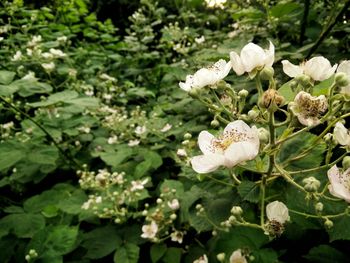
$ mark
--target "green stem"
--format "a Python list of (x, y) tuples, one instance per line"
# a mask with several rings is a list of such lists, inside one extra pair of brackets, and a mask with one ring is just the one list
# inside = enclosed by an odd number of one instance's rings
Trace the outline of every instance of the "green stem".
[(277, 169), (283, 178), (288, 182), (293, 185), (300, 190), (305, 193), (308, 194), (308, 192), (303, 188), (305, 187), (303, 187), (294, 181), (290, 176), (287, 171), (286, 171), (281, 167), (279, 165), (275, 164), (276, 169)]
[(346, 211), (343, 212), (338, 214), (332, 215), (315, 215), (302, 212), (296, 211), (297, 210), (288, 209), (288, 211), (296, 214), (304, 216), (310, 218), (325, 218), (323, 219), (331, 218), (335, 218), (340, 217), (346, 215), (348, 215), (348, 212)]
[(232, 121), (232, 118), (231, 118), (233, 114), (227, 109), (225, 105), (223, 105), (217, 94), (215, 90), (211, 89), (212, 93), (214, 96), (215, 100), (221, 107), (224, 113), (225, 112), (228, 116)]

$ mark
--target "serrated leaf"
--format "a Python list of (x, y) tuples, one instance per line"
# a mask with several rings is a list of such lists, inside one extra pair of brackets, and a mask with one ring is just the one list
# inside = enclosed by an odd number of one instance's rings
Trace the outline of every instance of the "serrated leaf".
[(55, 165), (56, 162), (59, 156), (57, 148), (53, 146), (47, 146), (41, 145), (31, 150), (31, 154), (28, 155), (28, 160), (29, 160), (34, 163), (41, 164), (48, 164)]
[(328, 232), (330, 239), (331, 242), (335, 240), (350, 240), (350, 227), (349, 229), (350, 221), (350, 217), (348, 216), (342, 216), (344, 217), (336, 218), (333, 220), (332, 220), (334, 224), (333, 227), (328, 230)]
[(44, 254), (48, 256), (57, 256), (64, 255), (68, 253), (74, 249), (76, 241), (78, 234), (78, 228), (76, 227), (72, 227), (65, 225), (58, 225), (60, 226), (56, 226), (52, 227), (48, 233), (47, 237), (45, 241), (46, 252)]
[(132, 243), (126, 243), (126, 244), (118, 249), (117, 250), (114, 256), (114, 262), (117, 263), (137, 263), (139, 258), (139, 250), (140, 250), (138, 246)]
[(260, 192), (259, 187), (256, 183), (249, 181), (242, 181), (242, 182), (237, 188), (239, 194), (243, 199), (244, 200), (254, 203), (258, 203), (259, 199), (259, 196)]
[(172, 248), (168, 248), (163, 258), (164, 263), (180, 263), (181, 260), (182, 250), (181, 248), (170, 247)]
[(328, 245), (319, 245), (319, 246), (311, 248), (309, 252), (304, 258), (308, 259), (310, 262), (321, 263), (326, 263), (343, 262), (347, 262), (348, 260), (348, 256), (336, 249)]
[(0, 228), (8, 229), (9, 230), (13, 230), (14, 234), (19, 237), (24, 238), (30, 238), (39, 230), (45, 227), (45, 220), (43, 216), (37, 214), (23, 213), (18, 213), (16, 214), (11, 214), (6, 216), (0, 220)]
[(167, 246), (164, 244), (155, 244), (151, 246), (150, 253), (151, 258), (152, 262), (152, 263), (156, 263), (157, 262), (162, 258), (165, 253), (167, 249)]
[(0, 145), (0, 170), (3, 170), (8, 168), (12, 166), (25, 157), (25, 153), (22, 151), (17, 149), (7, 150), (9, 151), (4, 151), (5, 147), (2, 147), (2, 145)]
[(121, 147), (117, 149), (117, 152), (105, 152), (100, 154), (100, 157), (105, 163), (114, 167), (118, 166), (120, 164), (134, 154), (132, 148), (128, 147)]
[(3, 70), (0, 70), (0, 84), (8, 85), (9, 84), (12, 82), (16, 74), (15, 72)]

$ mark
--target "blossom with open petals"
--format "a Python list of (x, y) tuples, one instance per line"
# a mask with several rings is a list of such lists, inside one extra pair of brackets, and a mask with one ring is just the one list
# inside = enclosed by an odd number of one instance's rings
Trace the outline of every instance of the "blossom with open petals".
[(259, 141), (259, 136), (257, 128), (254, 125), (251, 129), (246, 123), (241, 120), (237, 120), (228, 124), (224, 130), (222, 135), (216, 138), (207, 131), (203, 131), (199, 134), (198, 143), (203, 155), (196, 156), (191, 159), (192, 168), (198, 173), (206, 173), (211, 172), (222, 166), (229, 167), (229, 168), (245, 161), (254, 159), (258, 154), (260, 142)]
[(195, 263), (208, 263), (208, 259), (206, 255), (204, 253), (204, 255), (200, 257), (194, 261), (192, 262)]
[(300, 91), (296, 96), (293, 102), (290, 103), (290, 108), (294, 114), (298, 119), (300, 123), (306, 126), (314, 126), (320, 123), (319, 119), (322, 114), (326, 112), (328, 105), (326, 97), (322, 95), (315, 97), (304, 91)]
[(337, 142), (341, 145), (346, 146), (350, 146), (350, 132), (341, 122), (337, 122), (334, 129), (334, 137)]
[[(345, 60), (340, 63), (337, 69), (337, 72), (345, 73), (350, 80), (350, 60)], [(346, 86), (341, 88), (341, 93), (345, 94), (350, 95), (350, 84)]]
[(304, 74), (308, 76), (312, 79), (317, 81), (321, 81), (327, 79), (333, 75), (334, 74), (337, 67), (336, 63), (332, 68), (331, 64), (328, 59), (325, 58), (321, 56), (319, 56), (311, 59), (307, 61), (302, 63), (298, 66), (291, 63), (287, 60), (282, 61), (284, 73), (293, 78)]
[(237, 75), (241, 75), (246, 72), (250, 72), (257, 68), (262, 68), (265, 66), (271, 67), (274, 61), (274, 46), (271, 41), (268, 50), (261, 49), (261, 47), (253, 43), (249, 43), (243, 47), (239, 56), (235, 51), (230, 52), (230, 57), (232, 66)]
[(242, 253), (241, 249), (238, 249), (234, 251), (231, 255), (229, 261), (231, 263), (247, 263), (247, 261), (245, 257), (245, 256), (242, 255)]
[(158, 226), (153, 220), (150, 225), (143, 225), (142, 228), (142, 232), (141, 237), (144, 238), (153, 239), (156, 235), (158, 231)]
[(347, 202), (350, 203), (350, 168), (345, 171), (345, 172), (341, 173), (339, 169), (335, 164), (334, 166), (329, 169), (327, 173), (330, 183), (328, 187), (330, 193), (334, 196), (343, 199)]
[(216, 84), (227, 76), (231, 68), (231, 63), (226, 61), (222, 59), (219, 60), (219, 61), (215, 63), (212, 67), (207, 68), (203, 68), (199, 70), (193, 75), (187, 75), (186, 77), (186, 81), (184, 82), (180, 82), (179, 84), (180, 88), (186, 91), (187, 92), (191, 91), (193, 89), (198, 89), (202, 88), (206, 86), (212, 86)]
[(287, 206), (283, 203), (279, 201), (275, 201), (270, 203), (266, 206), (266, 215), (269, 221), (275, 221), (283, 225), (284, 223), (290, 219), (288, 210)]

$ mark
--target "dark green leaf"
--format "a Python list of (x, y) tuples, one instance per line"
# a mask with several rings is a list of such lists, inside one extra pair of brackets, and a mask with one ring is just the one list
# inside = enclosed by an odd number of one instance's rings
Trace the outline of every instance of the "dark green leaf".
[(259, 200), (259, 193), (260, 195), (259, 187), (256, 183), (249, 181), (242, 181), (242, 182), (238, 187), (237, 189), (239, 194), (243, 199), (244, 200), (254, 203), (257, 203)]
[(150, 250), (150, 254), (152, 262), (153, 263), (155, 263), (159, 261), (165, 253), (167, 250), (167, 246), (164, 244), (153, 244)]
[(139, 250), (140, 250), (138, 246), (132, 243), (126, 243), (126, 244), (118, 249), (117, 250), (114, 256), (114, 262), (117, 263), (137, 263), (139, 258)]
[(304, 257), (310, 261), (310, 262), (321, 263), (327, 263), (342, 262), (346, 262), (348, 261), (348, 257), (347, 255), (328, 245), (319, 245), (319, 246), (311, 248), (311, 249), (308, 254)]
[(12, 82), (16, 74), (15, 72), (7, 71), (3, 70), (0, 70), (0, 84), (8, 85), (9, 84)]

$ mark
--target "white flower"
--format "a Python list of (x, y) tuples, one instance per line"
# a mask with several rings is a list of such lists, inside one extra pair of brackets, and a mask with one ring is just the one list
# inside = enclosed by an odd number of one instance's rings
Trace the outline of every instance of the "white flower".
[(114, 136), (108, 138), (107, 143), (110, 144), (114, 144), (118, 141), (118, 137), (116, 135), (112, 135)]
[(45, 69), (45, 70), (49, 72), (53, 70), (55, 67), (55, 66), (54, 62), (49, 62), (51, 63), (44, 63), (40, 65)]
[(147, 184), (148, 180), (147, 178), (142, 181), (140, 180), (134, 181), (132, 181), (131, 184), (132, 185), (130, 191), (132, 192), (140, 190), (143, 190), (144, 189), (144, 185)]
[(61, 36), (57, 38), (58, 43), (59, 42), (63, 42), (63, 43), (67, 41), (67, 37), (65, 36)]
[(145, 126), (138, 126), (135, 128), (135, 132), (137, 135), (141, 135), (147, 131), (145, 130), (147, 130)]
[(170, 234), (171, 240), (171, 241), (175, 242), (179, 242), (177, 243), (182, 244), (183, 240), (184, 233), (180, 231), (175, 230), (175, 231)]
[(341, 122), (337, 122), (334, 129), (334, 137), (337, 142), (341, 145), (346, 146), (350, 146), (350, 132), (346, 128)]
[(21, 51), (17, 51), (13, 57), (12, 57), (11, 61), (20, 61), (22, 57), (22, 52)]
[(287, 206), (283, 203), (279, 201), (275, 201), (270, 203), (266, 206), (266, 215), (269, 221), (276, 221), (282, 225), (287, 221), (291, 220), (290, 219), (288, 210)]
[(164, 132), (165, 132), (169, 131), (172, 127), (172, 125), (168, 123), (159, 131)]
[(259, 141), (259, 135), (256, 127), (254, 125), (251, 129), (246, 123), (241, 120), (237, 120), (228, 124), (220, 137), (216, 138), (213, 135), (206, 131), (202, 131), (199, 135), (198, 139), (198, 143), (203, 155), (193, 157), (191, 160), (192, 168), (198, 173), (207, 173), (216, 170), (219, 166), (232, 167), (245, 161), (254, 159), (258, 154), (260, 142)]
[(300, 123), (306, 126), (314, 126), (320, 123), (319, 119), (322, 114), (326, 112), (328, 105), (326, 97), (322, 95), (315, 97), (304, 91), (300, 91), (296, 96), (293, 102), (290, 103), (290, 108), (294, 114), (298, 119)]
[(317, 81), (321, 81), (327, 79), (333, 75), (337, 67), (337, 63), (332, 68), (331, 64), (328, 59), (325, 58), (321, 56), (319, 56), (311, 59), (307, 61), (302, 63), (298, 66), (291, 63), (287, 60), (282, 61), (284, 73), (293, 78), (304, 74), (308, 76), (312, 79)]
[(205, 38), (203, 34), (201, 37), (197, 38), (195, 38), (195, 42), (198, 44), (201, 44), (205, 42)]
[(206, 255), (204, 253), (204, 255), (200, 257), (194, 261), (192, 262), (195, 263), (208, 263), (208, 259)]
[(140, 236), (143, 238), (153, 239), (156, 235), (158, 231), (158, 226), (153, 220), (150, 225), (143, 225), (142, 228), (143, 234)]
[[(350, 60), (345, 60), (340, 63), (337, 69), (337, 72), (341, 72), (346, 74), (349, 79), (350, 79)], [(341, 93), (350, 95), (350, 84), (341, 88)]]
[(232, 66), (237, 75), (241, 75), (247, 72), (251, 72), (255, 69), (259, 69), (265, 66), (271, 67), (274, 61), (274, 45), (270, 41), (269, 50), (264, 50), (259, 46), (253, 43), (249, 43), (243, 47), (240, 53), (240, 57), (236, 52), (230, 52), (230, 57)]
[(140, 141), (141, 140), (135, 140), (137, 139), (133, 140), (129, 140), (128, 145), (129, 147), (133, 147), (139, 145)]
[(27, 44), (27, 46), (32, 47), (36, 46), (38, 43), (42, 41), (42, 39), (41, 35), (37, 35), (39, 36), (33, 36), (31, 42), (30, 40)]
[(328, 188), (331, 194), (336, 197), (343, 199), (347, 202), (350, 203), (350, 168), (345, 171), (345, 172), (341, 173), (337, 166), (335, 165), (329, 169), (327, 173), (330, 183), (329, 187)]
[(93, 203), (93, 200), (91, 199), (87, 200), (89, 201), (84, 202), (82, 206), (81, 207), (82, 209), (87, 210), (88, 210)]
[(247, 261), (245, 257), (245, 256), (242, 255), (241, 249), (238, 249), (234, 251), (231, 255), (229, 261), (231, 263), (247, 263)]
[(178, 210), (180, 206), (178, 199), (172, 199), (174, 200), (170, 201), (167, 203), (170, 209), (174, 210)]
[(224, 4), (228, 1), (226, 0), (205, 0), (205, 1), (207, 5), (207, 7), (212, 8), (219, 8), (224, 9)]
[(52, 54), (48, 52), (45, 52), (41, 54), (42, 57), (46, 59), (52, 59), (53, 58), (53, 54)]
[(101, 196), (97, 196), (95, 200), (96, 205), (97, 204), (102, 203), (102, 197)]
[(198, 89), (202, 88), (206, 86), (212, 86), (216, 84), (227, 76), (231, 68), (231, 63), (221, 59), (212, 66), (213, 67), (207, 68), (203, 68), (199, 70), (193, 75), (187, 75), (186, 77), (186, 81), (184, 82), (180, 82), (179, 84), (180, 88), (188, 92), (193, 89)]
[(66, 54), (60, 50), (58, 49), (51, 48), (49, 51), (53, 56), (57, 58), (61, 58), (66, 57)]
[(116, 80), (116, 78), (112, 77), (105, 73), (104, 73), (100, 75), (100, 78), (107, 81), (115, 82)]
[(176, 154), (180, 157), (187, 157), (187, 153), (185, 149), (179, 148), (181, 149), (178, 149)]

